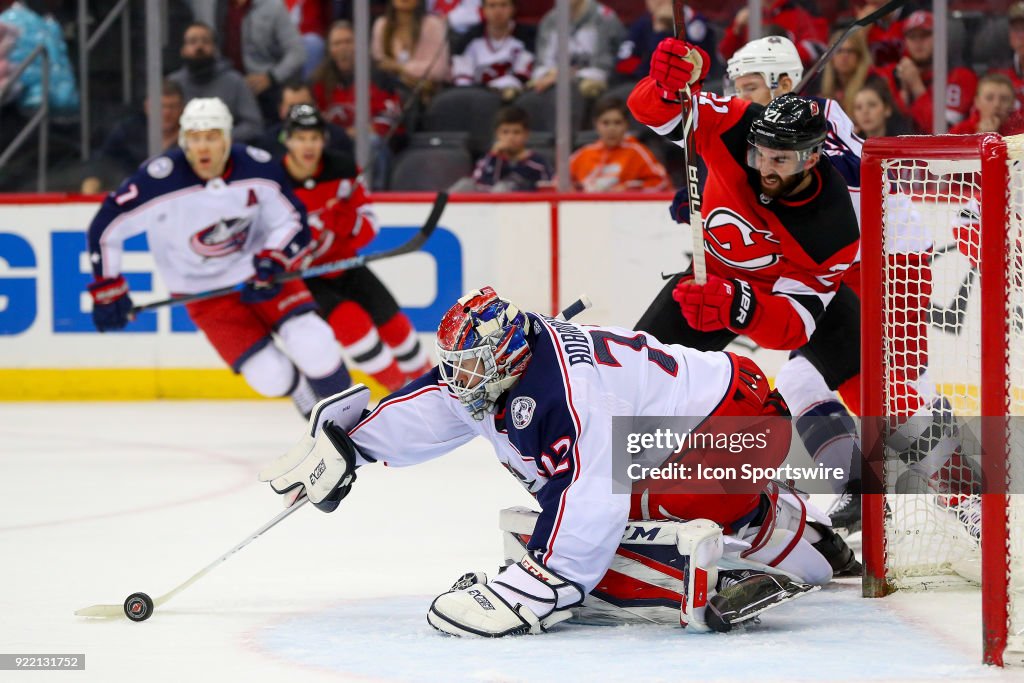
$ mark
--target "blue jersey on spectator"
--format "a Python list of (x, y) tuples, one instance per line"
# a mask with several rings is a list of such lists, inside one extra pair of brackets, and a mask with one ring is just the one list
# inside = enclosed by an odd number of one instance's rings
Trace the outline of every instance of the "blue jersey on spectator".
[(552, 170), (550, 164), (542, 157), (534, 151), (529, 151), (526, 157), (518, 161), (514, 161), (502, 155), (488, 153), (477, 164), (474, 171), (473, 178), (478, 186), (492, 187), (500, 183), (509, 186), (505, 189), (512, 191), (536, 191), (538, 182), (549, 181), (552, 177)]
[[(649, 13), (640, 17), (630, 25), (626, 39), (620, 44), (616, 69), (619, 74), (639, 80), (648, 75), (651, 57), (660, 40), (674, 36), (673, 31), (655, 31), (653, 16)], [(716, 49), (714, 35), (703, 15), (694, 13), (687, 6), (686, 10), (687, 18), (686, 35), (687, 41), (700, 47), (715, 61)]]

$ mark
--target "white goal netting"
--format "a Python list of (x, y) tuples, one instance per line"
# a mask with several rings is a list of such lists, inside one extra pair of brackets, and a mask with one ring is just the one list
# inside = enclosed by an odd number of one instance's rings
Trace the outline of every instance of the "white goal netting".
[[(1024, 153), (1024, 139), (1006, 138), (1010, 182), (1000, 186), (1006, 200), (982, 180), (980, 157), (883, 159), (882, 239), (883, 249), (881, 292), (865, 290), (863, 297), (881, 296), (883, 303), (882, 353), (885, 415), (893, 416), (888, 433), (901, 433), (887, 448), (885, 483), (893, 492), (884, 497), (885, 576), (893, 589), (929, 590), (982, 581), (980, 537), (984, 523), (980, 494), (984, 457), (980, 456), (980, 420), (982, 387), (988, 382), (1002, 383), (1002, 377), (987, 377), (982, 368), (983, 353), (1000, 354), (1008, 379), (1001, 388), (1007, 421), (1007, 487), (986, 485), (985, 491), (1008, 492), (1008, 522), (1003, 534), (1008, 585), (1007, 661), (1024, 655), (1024, 414)], [(988, 201), (1005, 208), (1005, 224), (983, 228), (1005, 231), (1007, 291), (1002, 293), (983, 288), (984, 275), (992, 265), (981, 262), (982, 207)], [(982, 320), (991, 316), (1008, 322), (1004, 345), (982, 344)]]

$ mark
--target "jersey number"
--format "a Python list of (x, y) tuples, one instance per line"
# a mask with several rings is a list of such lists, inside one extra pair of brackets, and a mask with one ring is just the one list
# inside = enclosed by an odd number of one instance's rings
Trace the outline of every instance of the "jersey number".
[(673, 377), (677, 377), (678, 369), (678, 363), (674, 358), (660, 350), (649, 347), (646, 336), (642, 334), (630, 337), (600, 330), (588, 331), (593, 340), (596, 360), (601, 364), (616, 367), (622, 367), (612, 353), (609, 344), (613, 342), (639, 352), (646, 349), (648, 360)]

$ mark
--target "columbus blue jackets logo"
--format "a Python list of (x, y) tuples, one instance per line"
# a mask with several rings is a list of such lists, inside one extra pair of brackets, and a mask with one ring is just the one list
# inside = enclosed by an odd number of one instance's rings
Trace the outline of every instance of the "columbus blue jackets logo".
[(250, 217), (239, 217), (235, 218), (223, 219), (212, 225), (206, 227), (193, 235), (190, 242), (193, 250), (200, 255), (206, 257), (222, 257), (240, 250), (244, 245), (249, 235), (252, 221)]
[(706, 247), (717, 258), (728, 265), (741, 269), (754, 270), (770, 267), (779, 261), (780, 253), (777, 247), (781, 242), (768, 230), (756, 228), (738, 214), (726, 208), (716, 208), (706, 218), (704, 226)]
[(512, 402), (509, 411), (511, 415), (513, 424), (516, 429), (523, 429), (530, 424), (533, 416), (536, 405), (534, 399), (527, 397), (517, 397)]

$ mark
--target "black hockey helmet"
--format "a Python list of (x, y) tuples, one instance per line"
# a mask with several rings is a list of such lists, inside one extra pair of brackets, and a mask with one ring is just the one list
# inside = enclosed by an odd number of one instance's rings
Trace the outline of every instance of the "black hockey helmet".
[(282, 130), (285, 137), (290, 137), (296, 130), (316, 130), (326, 135), (327, 131), (327, 125), (326, 121), (320, 112), (314, 105), (304, 103), (291, 106), (285, 119)]
[(827, 124), (824, 113), (818, 103), (814, 100), (787, 93), (771, 101), (761, 114), (752, 124), (748, 138), (750, 144), (774, 149), (802, 151), (805, 156), (819, 150), (827, 135)]

